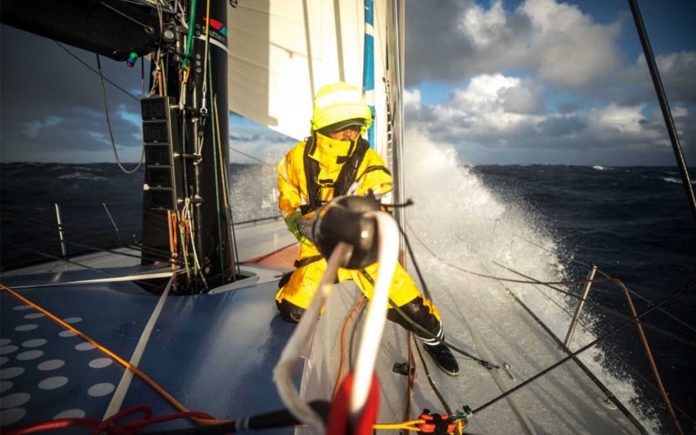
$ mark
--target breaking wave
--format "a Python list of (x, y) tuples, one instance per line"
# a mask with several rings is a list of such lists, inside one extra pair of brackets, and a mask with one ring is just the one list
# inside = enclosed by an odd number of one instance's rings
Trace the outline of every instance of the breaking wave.
[[(569, 271), (558, 255), (564, 248), (539, 216), (535, 215), (526, 204), (519, 204), (487, 187), (471, 167), (461, 161), (452, 146), (435, 144), (419, 132), (407, 131), (404, 157), (406, 198), (412, 198), (415, 205), (407, 210), (407, 232), (436, 303), (442, 312), (446, 330), (453, 340), (474, 343), (478, 333), (485, 335), (483, 341), (498, 360), (515, 361), (514, 366), (545, 366), (564, 355), (550, 353), (542, 347), (525, 349), (528, 353), (523, 357), (510, 351), (509, 339), (521, 329), (513, 323), (517, 320), (501, 307), (511, 303), (511, 293), (524, 302), (551, 330), (560, 340), (564, 339), (576, 302), (568, 297), (544, 287), (501, 282), (486, 276), (522, 280), (537, 280), (541, 282), (560, 282), (570, 279)], [(645, 426), (653, 431), (659, 431), (659, 424), (640, 403), (639, 392), (632, 379), (621, 370), (609, 366), (604, 350), (594, 347), (580, 355), (580, 359), (640, 418)], [(595, 339), (592, 330), (600, 320), (594, 316), (584, 320), (589, 329), (578, 328), (570, 345), (572, 350)], [(470, 337), (461, 331), (471, 330)], [(520, 336), (519, 340), (526, 341), (528, 337)]]

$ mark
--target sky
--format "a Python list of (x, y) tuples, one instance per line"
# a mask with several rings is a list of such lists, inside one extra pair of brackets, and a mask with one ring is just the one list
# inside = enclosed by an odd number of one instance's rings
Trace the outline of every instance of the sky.
[[(452, 145), (467, 164), (568, 164), (613, 166), (632, 165), (675, 165), (674, 156), (626, 0), (481, 0), (406, 0), (406, 97), (404, 102), (406, 127), (418, 130), (437, 143)], [(83, 64), (96, 68), (95, 55), (2, 25), (0, 29), (0, 146), (0, 161), (85, 162), (115, 162), (115, 158), (105, 121), (102, 88), (98, 77)], [(696, 166), (696, 3), (692, 0), (639, 0), (688, 166)], [(122, 89), (106, 83), (107, 100), (120, 161), (137, 162), (141, 151), (141, 122), (138, 98), (144, 93), (140, 67), (127, 68), (124, 64), (102, 59), (103, 74)], [(232, 114), (230, 129), (230, 161), (276, 163), (294, 141)]]

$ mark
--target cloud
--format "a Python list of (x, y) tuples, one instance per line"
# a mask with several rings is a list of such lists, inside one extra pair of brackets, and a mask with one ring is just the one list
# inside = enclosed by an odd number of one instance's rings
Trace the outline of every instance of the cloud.
[[(53, 41), (3, 25), (0, 41), (3, 60), (2, 65), (0, 124), (0, 137), (3, 161), (29, 160), (36, 161), (83, 162), (95, 157), (100, 161), (115, 161), (107, 129), (100, 81), (98, 77)], [(115, 140), (124, 161), (135, 161), (139, 159), (142, 139), (139, 101), (133, 99), (107, 83), (106, 90)], [(140, 87), (140, 72), (127, 68), (120, 63), (102, 59), (103, 74), (125, 88)], [(71, 47), (65, 46), (70, 52), (92, 66), (96, 64), (96, 55)]]
[[(465, 87), (454, 90), (446, 101), (431, 105), (421, 103), (419, 90), (405, 92), (404, 104), (407, 124), (423, 132), (435, 141), (455, 146), (466, 161), (476, 164), (487, 163), (577, 163), (635, 164), (640, 163), (629, 154), (640, 149), (640, 157), (651, 164), (672, 164), (673, 160), (659, 109), (645, 104), (623, 105), (612, 102), (584, 109), (579, 105), (567, 105), (566, 110), (550, 112), (538, 110), (546, 104), (540, 85), (533, 80), (496, 74), (474, 76)], [(696, 152), (693, 143), (696, 117), (684, 106), (679, 106), (673, 111), (687, 152)], [(612, 160), (603, 162), (604, 157)]]
[[(473, 1), (442, 1), (436, 9), (426, 2), (413, 2), (407, 10), (407, 78), (410, 91), (405, 94), (404, 103), (407, 125), (416, 127), (435, 141), (455, 146), (466, 160), (472, 163), (535, 163), (674, 164), (671, 149), (644, 57), (640, 55), (631, 63), (620, 47), (626, 16), (601, 24), (577, 6), (554, 0), (525, 0), (514, 10), (506, 10), (501, 0), (495, 0), (484, 6)], [(696, 83), (692, 78), (696, 65), (696, 50), (661, 54), (657, 58), (687, 159), (696, 160), (696, 109)], [(451, 88), (448, 98), (427, 105), (417, 87), (422, 83), (447, 83)]]
[[(696, 103), (696, 80), (694, 80), (694, 75), (696, 71), (696, 51), (684, 51), (680, 52), (657, 56), (656, 62), (666, 91), (669, 95), (671, 101), (686, 102), (693, 104)], [(646, 72), (647, 68), (644, 55), (638, 59), (638, 66)]]
[(436, 8), (426, 1), (409, 4), (407, 20), (407, 84), (413, 86), (425, 80), (443, 80), (455, 82), (477, 75), (495, 73), (511, 69), (524, 70), (553, 85), (579, 88), (594, 85), (619, 67), (616, 42), (621, 30), (621, 23), (597, 24), (576, 6), (549, 0), (527, 0), (514, 11), (505, 11), (502, 0), (495, 0), (488, 10), (474, 2), (439, 1)]
[(47, 116), (44, 121), (35, 120), (31, 121), (24, 122), (24, 127), (23, 132), (30, 138), (36, 138), (43, 129), (59, 125), (61, 121), (61, 119), (55, 116)]

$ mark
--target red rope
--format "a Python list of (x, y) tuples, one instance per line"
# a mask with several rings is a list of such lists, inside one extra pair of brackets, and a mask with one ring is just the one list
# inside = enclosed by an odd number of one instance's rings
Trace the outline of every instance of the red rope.
[[(3, 430), (3, 434), (8, 435), (23, 435), (49, 431), (65, 429), (73, 427), (90, 428), (94, 434), (105, 433), (109, 435), (133, 435), (139, 433), (144, 427), (155, 424), (181, 419), (211, 419), (212, 417), (207, 414), (200, 412), (183, 412), (153, 417), (151, 407), (146, 405), (138, 405), (121, 411), (107, 419), (102, 421), (94, 419), (84, 418), (68, 418), (48, 421), (13, 429), (7, 429)], [(139, 419), (130, 421), (119, 426), (117, 422), (127, 417), (132, 416), (141, 412), (143, 417)]]

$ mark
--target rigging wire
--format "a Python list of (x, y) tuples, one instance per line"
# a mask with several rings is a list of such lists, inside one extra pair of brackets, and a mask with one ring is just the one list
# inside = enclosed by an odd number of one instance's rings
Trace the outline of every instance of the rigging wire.
[(153, 33), (154, 29), (150, 26), (143, 23), (123, 12), (110, 5), (103, 1), (101, 1), (100, 4), (108, 9), (130, 21), (140, 26), (148, 33)]
[[(659, 311), (693, 332), (696, 333), (696, 328), (663, 308), (660, 308)], [(559, 255), (560, 254), (541, 245), (527, 239), (517, 234), (512, 234), (516, 237), (533, 246), (555, 255)], [(575, 259), (569, 256), (565, 257), (572, 263), (578, 264), (588, 268), (592, 268), (592, 265)], [(629, 289), (631, 295), (636, 297), (646, 303), (653, 304), (650, 300), (641, 295), (641, 294)], [(594, 305), (618, 315), (623, 315), (607, 307), (597, 304)], [(608, 274), (600, 269), (597, 270), (604, 278), (612, 278)], [(670, 333), (663, 331), (663, 333), (669, 335)], [(652, 328), (659, 329), (656, 326)]]
[[(657, 333), (665, 336), (688, 346), (692, 347), (696, 347), (696, 343), (686, 338), (682, 337), (658, 327), (650, 323), (642, 322), (643, 325)], [(595, 301), (585, 300), (585, 304), (622, 318), (629, 318), (626, 314), (620, 312)], [(514, 270), (494, 261), (494, 264), (520, 276), (527, 278), (539, 284), (560, 292), (563, 292), (552, 285), (550, 285), (522, 273)], [(541, 291), (536, 285), (531, 284), (536, 288), (549, 300), (565, 312), (572, 318), (573, 314), (563, 307), (549, 295)], [(607, 280), (611, 280), (611, 276), (597, 269)], [(589, 330), (589, 326), (584, 324), (582, 320), (579, 320), (582, 326)], [(665, 310), (660, 308), (658, 311), (668, 314)], [(632, 296), (637, 294), (629, 289)], [(646, 300), (650, 306), (652, 302)], [(675, 320), (679, 320), (677, 317)]]
[[(610, 281), (618, 285), (623, 291), (633, 317), (626, 322), (635, 322), (640, 338), (658, 387), (659, 391), (679, 433), (683, 433), (668, 395), (664, 387), (649, 346), (641, 325), (637, 320), (637, 313), (631, 299), (630, 292), (626, 286), (617, 278), (610, 277), (606, 278), (589, 280), (589, 282)], [(538, 283), (547, 285), (550, 284), (562, 284), (577, 283), (577, 281), (549, 282), (543, 283), (532, 281), (513, 280), (475, 272), (464, 269), (440, 259), (444, 264), (464, 272), (487, 278), (494, 279), (503, 282), (512, 282), (528, 284), (533, 284)], [(662, 303), (652, 306), (643, 314), (646, 314), (664, 304)], [(416, 237), (431, 254), (437, 258), (440, 258), (434, 253), (416, 236)], [(578, 296), (562, 291), (554, 287), (548, 286), (553, 289), (577, 298)], [(576, 354), (571, 354), (568, 358), (573, 358)], [(673, 296), (675, 296), (682, 292), (680, 291)], [(530, 381), (536, 379), (534, 376)], [(568, 360), (566, 359), (560, 361), (563, 362)], [(552, 368), (558, 367), (555, 364)], [(601, 336), (602, 339), (607, 336)], [(580, 282), (588, 282), (587, 280)]]
[[(532, 317), (561, 347), (566, 349), (566, 351), (570, 351), (569, 347), (565, 347), (560, 340), (543, 322), (524, 302), (515, 295), (509, 287), (503, 285), (508, 294), (528, 312)], [(619, 354), (613, 356), (618, 359), (638, 378), (646, 385), (659, 394), (661, 394), (661, 390), (645, 377), (635, 368), (631, 365)], [(614, 401), (615, 395), (597, 379), (599, 387), (608, 395), (608, 399)], [(593, 381), (597, 377), (579, 361), (577, 361), (581, 369), (587, 373)], [(676, 409), (686, 418), (692, 422), (696, 422), (693, 418), (689, 417), (687, 412), (673, 404), (671, 405)], [(590, 331), (592, 329), (580, 319), (578, 321), (586, 330)], [(613, 402), (620, 408), (625, 409), (625, 406), (620, 402)], [(620, 314), (623, 318), (629, 319), (631, 317)], [(644, 322), (640, 322), (645, 326), (651, 326)], [(633, 420), (633, 417), (627, 414), (628, 418)], [(548, 298), (552, 301), (554, 300), (542, 292)], [(532, 286), (536, 288), (541, 292), (536, 285)], [(571, 318), (572, 314), (567, 312)]]
[[(115, 273), (114, 273), (107, 269), (101, 269), (93, 267), (83, 263), (72, 260), (72, 259), (60, 257), (42, 252), (34, 249), (19, 246), (19, 248), (29, 252), (31, 252), (43, 257), (57, 261), (59, 261), (70, 264), (89, 270), (113, 276), (119, 276)], [(158, 288), (159, 285), (151, 283), (147, 281), (139, 281), (138, 285), (147, 287), (152, 288)]]
[[(57, 41), (53, 41), (68, 54), (74, 58), (88, 69), (94, 73), (100, 76), (100, 72), (87, 63), (75, 54), (63, 44)], [(104, 80), (129, 97), (139, 102), (140, 98), (134, 95), (107, 77), (103, 77), (103, 81)]]
[[(416, 239), (423, 247), (427, 251), (442, 264), (465, 273), (470, 274), (484, 278), (496, 280), (502, 282), (507, 282), (523, 284), (542, 284), (558, 292), (566, 295), (575, 299), (580, 299), (581, 296), (555, 287), (554, 285), (573, 285), (584, 284), (588, 282), (587, 280), (571, 280), (552, 282), (543, 282), (529, 278), (526, 280), (520, 280), (485, 274), (466, 269), (448, 262), (436, 254), (424, 241), (420, 239), (414, 231), (410, 227), (408, 228)], [(603, 278), (597, 278), (590, 281), (594, 283), (612, 281), (616, 279), (602, 272)], [(609, 307), (603, 307), (600, 303), (590, 301), (589, 304), (602, 307), (607, 310), (611, 310)], [(629, 289), (630, 294), (635, 295), (637, 294)], [(692, 330), (694, 329), (687, 324), (683, 324)], [(641, 297), (645, 301), (650, 303), (648, 300)], [(664, 309), (660, 309), (661, 312), (665, 313)]]
[(245, 156), (262, 164), (268, 164), (267, 162), (260, 159), (242, 151), (238, 149), (231, 146), (229, 148), (232, 150)]
[[(172, 261), (168, 251), (151, 248), (144, 248), (140, 246), (131, 244), (119, 246), (131, 250), (154, 255), (159, 257), (142, 257), (148, 260), (167, 260)], [(56, 226), (52, 223), (48, 223), (43, 221), (12, 210), (3, 209), (3, 214), (19, 219), (37, 226), (54, 230)], [(101, 234), (86, 230), (78, 230), (70, 227), (71, 235), (92, 240), (96, 240), (105, 243), (113, 243), (112, 239), (103, 237)], [(95, 250), (102, 250), (102, 248), (81, 244), (79, 245), (73, 242), (68, 242), (69, 245), (73, 245)], [(123, 253), (119, 255), (136, 257), (135, 255)], [(33, 237), (40, 240), (39, 236), (28, 235), (25, 237)], [(111, 253), (119, 253), (112, 250)]]
[(683, 185), (694, 221), (696, 222), (696, 197), (690, 179), (687, 165), (685, 161), (676, 126), (671, 111), (667, 95), (664, 89), (659, 71), (644, 23), (642, 17), (639, 6), (636, 0), (628, 0), (629, 4), (637, 31), (643, 50), (661, 110), (667, 131), (670, 140), (680, 173)]
[(641, 318), (653, 311), (658, 307), (663, 305), (671, 301), (678, 296), (687, 291), (690, 287), (694, 287), (693, 282), (682, 289), (678, 290), (660, 301), (640, 314), (636, 314), (629, 319), (625, 321), (615, 328), (601, 335), (594, 340), (544, 369), (517, 385), (473, 410), (473, 414), (477, 414), (502, 399), (524, 387), (532, 382), (571, 359), (627, 326), (636, 322)]
[(108, 106), (108, 101), (101, 66), (100, 55), (96, 54), (97, 63), (101, 85), (105, 115), (108, 131), (116, 161), (120, 169), (127, 174), (133, 174), (138, 170), (144, 161), (145, 152), (144, 143), (141, 147), (141, 155), (138, 163), (131, 169), (126, 169), (123, 165), (119, 157), (113, 133)]

